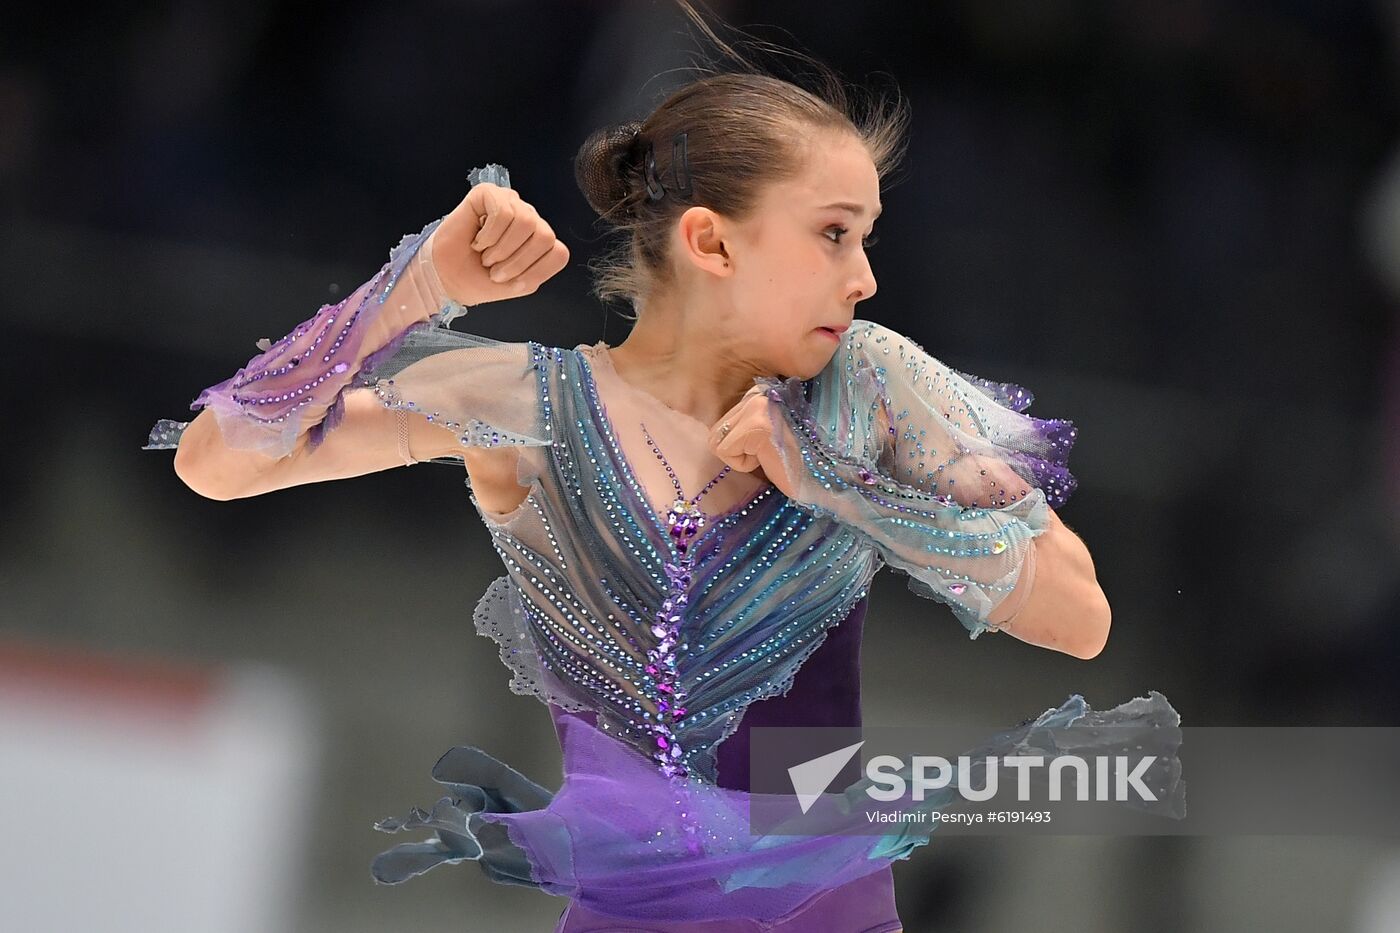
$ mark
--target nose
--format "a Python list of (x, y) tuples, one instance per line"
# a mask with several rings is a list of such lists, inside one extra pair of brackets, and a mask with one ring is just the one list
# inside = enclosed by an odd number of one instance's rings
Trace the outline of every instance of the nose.
[(848, 292), (848, 299), (854, 302), (870, 298), (876, 293), (877, 283), (866, 252), (862, 249), (856, 251), (858, 258), (856, 275)]

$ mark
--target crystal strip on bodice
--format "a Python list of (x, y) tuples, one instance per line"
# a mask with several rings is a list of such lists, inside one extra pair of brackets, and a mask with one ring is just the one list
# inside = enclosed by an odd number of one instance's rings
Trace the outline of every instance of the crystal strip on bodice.
[(652, 632), (660, 641), (648, 652), (649, 662), (645, 669), (655, 680), (657, 719), (651, 726), (656, 738), (657, 751), (653, 755), (665, 776), (687, 775), (687, 767), (680, 761), (682, 750), (672, 726), (684, 718), (687, 711), (684, 705), (687, 695), (677, 675), (677, 644), (688, 601), (694, 562), (688, 546), (706, 522), (706, 516), (696, 504), (678, 498), (668, 513), (669, 531), (678, 556), (664, 564), (670, 587), (652, 626)]

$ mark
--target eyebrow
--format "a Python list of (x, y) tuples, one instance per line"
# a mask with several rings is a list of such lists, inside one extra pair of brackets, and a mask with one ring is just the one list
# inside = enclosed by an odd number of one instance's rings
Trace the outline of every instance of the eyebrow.
[[(824, 205), (820, 209), (838, 208), (846, 210), (858, 215), (864, 214), (864, 206), (850, 202), (835, 202), (830, 204)], [(872, 220), (880, 215), (882, 207), (875, 211)]]

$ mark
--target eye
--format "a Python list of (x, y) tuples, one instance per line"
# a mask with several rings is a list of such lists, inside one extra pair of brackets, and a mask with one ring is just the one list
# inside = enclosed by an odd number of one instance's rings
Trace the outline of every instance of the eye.
[[(830, 234), (834, 232), (835, 236), (831, 241), (839, 244), (841, 241), (840, 237), (850, 232), (846, 227), (836, 225), (827, 229), (826, 233)], [(869, 248), (875, 245), (878, 241), (878, 236), (873, 234), (864, 238), (862, 242), (863, 247)]]

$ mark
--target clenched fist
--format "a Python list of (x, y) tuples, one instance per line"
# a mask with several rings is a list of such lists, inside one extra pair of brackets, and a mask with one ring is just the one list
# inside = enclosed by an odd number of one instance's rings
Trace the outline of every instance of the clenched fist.
[(468, 306), (532, 294), (567, 264), (569, 252), (532, 205), (522, 200), (515, 190), (483, 182), (473, 187), (461, 203), (445, 217), (432, 236), (432, 264), (447, 295)]
[(802, 460), (797, 440), (782, 413), (774, 409), (782, 404), (770, 398), (767, 393), (768, 385), (760, 384), (750, 389), (712, 428), (708, 440), (709, 447), (716, 456), (736, 471), (752, 473), (770, 483), (790, 499), (798, 499), (800, 494), (797, 481), (789, 474)]

